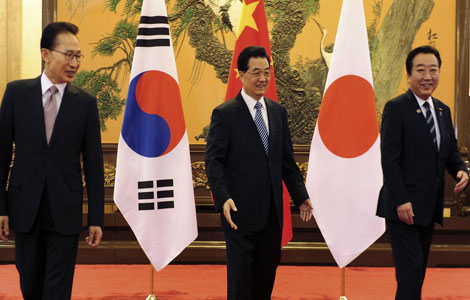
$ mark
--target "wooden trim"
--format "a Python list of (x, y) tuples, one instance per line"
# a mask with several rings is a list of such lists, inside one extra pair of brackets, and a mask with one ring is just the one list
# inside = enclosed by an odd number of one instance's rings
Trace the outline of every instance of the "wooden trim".
[[(310, 149), (310, 145), (293, 145), (295, 155), (296, 154), (304, 154), (309, 155)], [(190, 152), (204, 155), (205, 151), (206, 144), (190, 144)], [(118, 144), (116, 143), (103, 143), (102, 146), (104, 152), (113, 152), (117, 151)]]
[[(44, 29), (48, 24), (52, 22), (57, 21), (57, 0), (42, 0), (42, 28)], [(45, 67), (43, 61), (41, 71), (43, 71)]]
[(456, 40), (455, 83), (455, 110), (454, 114), (455, 118), (455, 125), (459, 144), (462, 152), (468, 155), (469, 139), (469, 114), (470, 110), (469, 83), (469, 71), (470, 65), (469, 56), (470, 26), (470, 0), (458, 0), (456, 7)]
[[(459, 149), (465, 162), (469, 166), (470, 130), (470, 78), (469, 74), (470, 64), (470, 0), (457, 0), (456, 5), (456, 29), (455, 62), (455, 111), (454, 111), (456, 135), (458, 140)], [(470, 193), (468, 188), (462, 195), (454, 196), (457, 214), (463, 216), (470, 214)]]
[(57, 21), (57, 0), (43, 0), (43, 6), (42, 17), (43, 15), (42, 22), (42, 28), (44, 28), (48, 24), (52, 22)]

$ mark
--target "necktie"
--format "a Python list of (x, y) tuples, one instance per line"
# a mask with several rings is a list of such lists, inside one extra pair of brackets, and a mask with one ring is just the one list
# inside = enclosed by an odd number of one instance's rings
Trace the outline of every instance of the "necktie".
[(262, 109), (262, 104), (258, 101), (255, 105), (256, 112), (255, 114), (255, 118), (254, 120), (264, 146), (266, 154), (269, 154), (269, 147), (268, 134), (267, 130), (266, 125), (262, 116), (261, 107)]
[(425, 109), (425, 116), (426, 122), (429, 128), (431, 135), (433, 139), (433, 143), (437, 146), (437, 142), (436, 131), (433, 117), (432, 113), (430, 109), (430, 106), (428, 102), (424, 102), (423, 106)]
[(57, 114), (57, 107), (55, 95), (58, 91), (57, 87), (53, 85), (49, 89), (50, 95), (46, 101), (44, 107), (44, 114), (45, 126), (47, 142), (49, 144)]

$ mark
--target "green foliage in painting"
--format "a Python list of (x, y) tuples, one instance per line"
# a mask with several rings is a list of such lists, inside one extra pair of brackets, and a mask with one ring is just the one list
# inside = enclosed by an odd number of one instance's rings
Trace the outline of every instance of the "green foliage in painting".
[(383, 0), (376, 0), (373, 5), (372, 7), (373, 11), (373, 16), (374, 16), (372, 21), (367, 28), (367, 31), (369, 43), (370, 55), (372, 56), (375, 52), (378, 46), (377, 29), (378, 21), (381, 15), (382, 9)]
[(124, 99), (119, 96), (121, 91), (116, 81), (107, 74), (103, 73), (84, 70), (78, 73), (74, 81), (74, 83), (80, 86), (96, 96), (98, 100), (98, 108), (100, 115), (100, 124), (102, 129), (106, 129), (105, 120), (110, 119), (115, 119), (119, 116), (122, 107), (125, 103)]
[(117, 13), (119, 4), (123, 1), (123, 18), (116, 23), (111, 33), (107, 33), (96, 43), (92, 52), (92, 56), (116, 57), (116, 61), (110, 65), (99, 68), (95, 70), (83, 70), (78, 73), (74, 82), (97, 97), (100, 116), (101, 129), (106, 130), (106, 121), (110, 119), (115, 119), (120, 115), (125, 104), (125, 99), (120, 96), (121, 90), (118, 83), (125, 84), (124, 80), (131, 69), (136, 39), (138, 31), (138, 18), (140, 15), (143, 0), (105, 0), (105, 8), (114, 13)]

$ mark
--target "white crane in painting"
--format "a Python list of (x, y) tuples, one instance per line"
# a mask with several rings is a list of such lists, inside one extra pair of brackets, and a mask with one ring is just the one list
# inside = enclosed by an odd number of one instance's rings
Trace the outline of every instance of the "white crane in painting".
[(224, 23), (231, 29), (235, 36), (236, 36), (238, 28), (239, 22), (240, 17), (243, 4), (240, 0), (204, 0), (204, 2), (207, 6), (211, 8), (214, 13), (217, 17), (221, 18)]
[(313, 19), (318, 26), (322, 33), (322, 37), (320, 43), (320, 50), (322, 58), (327, 68), (329, 68), (332, 56), (332, 53), (327, 52), (324, 47), (324, 42), (326, 38), (328, 32), (326, 28), (319, 23), (314, 17)]

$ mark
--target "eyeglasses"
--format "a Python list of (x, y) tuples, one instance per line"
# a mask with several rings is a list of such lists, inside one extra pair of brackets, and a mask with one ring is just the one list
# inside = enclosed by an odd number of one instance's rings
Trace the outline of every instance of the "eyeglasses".
[(72, 52), (71, 51), (63, 52), (53, 49), (49, 49), (52, 51), (54, 51), (63, 54), (66, 60), (70, 62), (71, 61), (72, 61), (74, 57), (79, 64), (81, 61), (84, 57), (82, 54), (75, 54)]
[(245, 72), (255, 77), (260, 78), (262, 74), (266, 78), (270, 78), (270, 74), (271, 72), (270, 70), (266, 70), (262, 71), (260, 70), (256, 70), (258, 71), (247, 71)]

